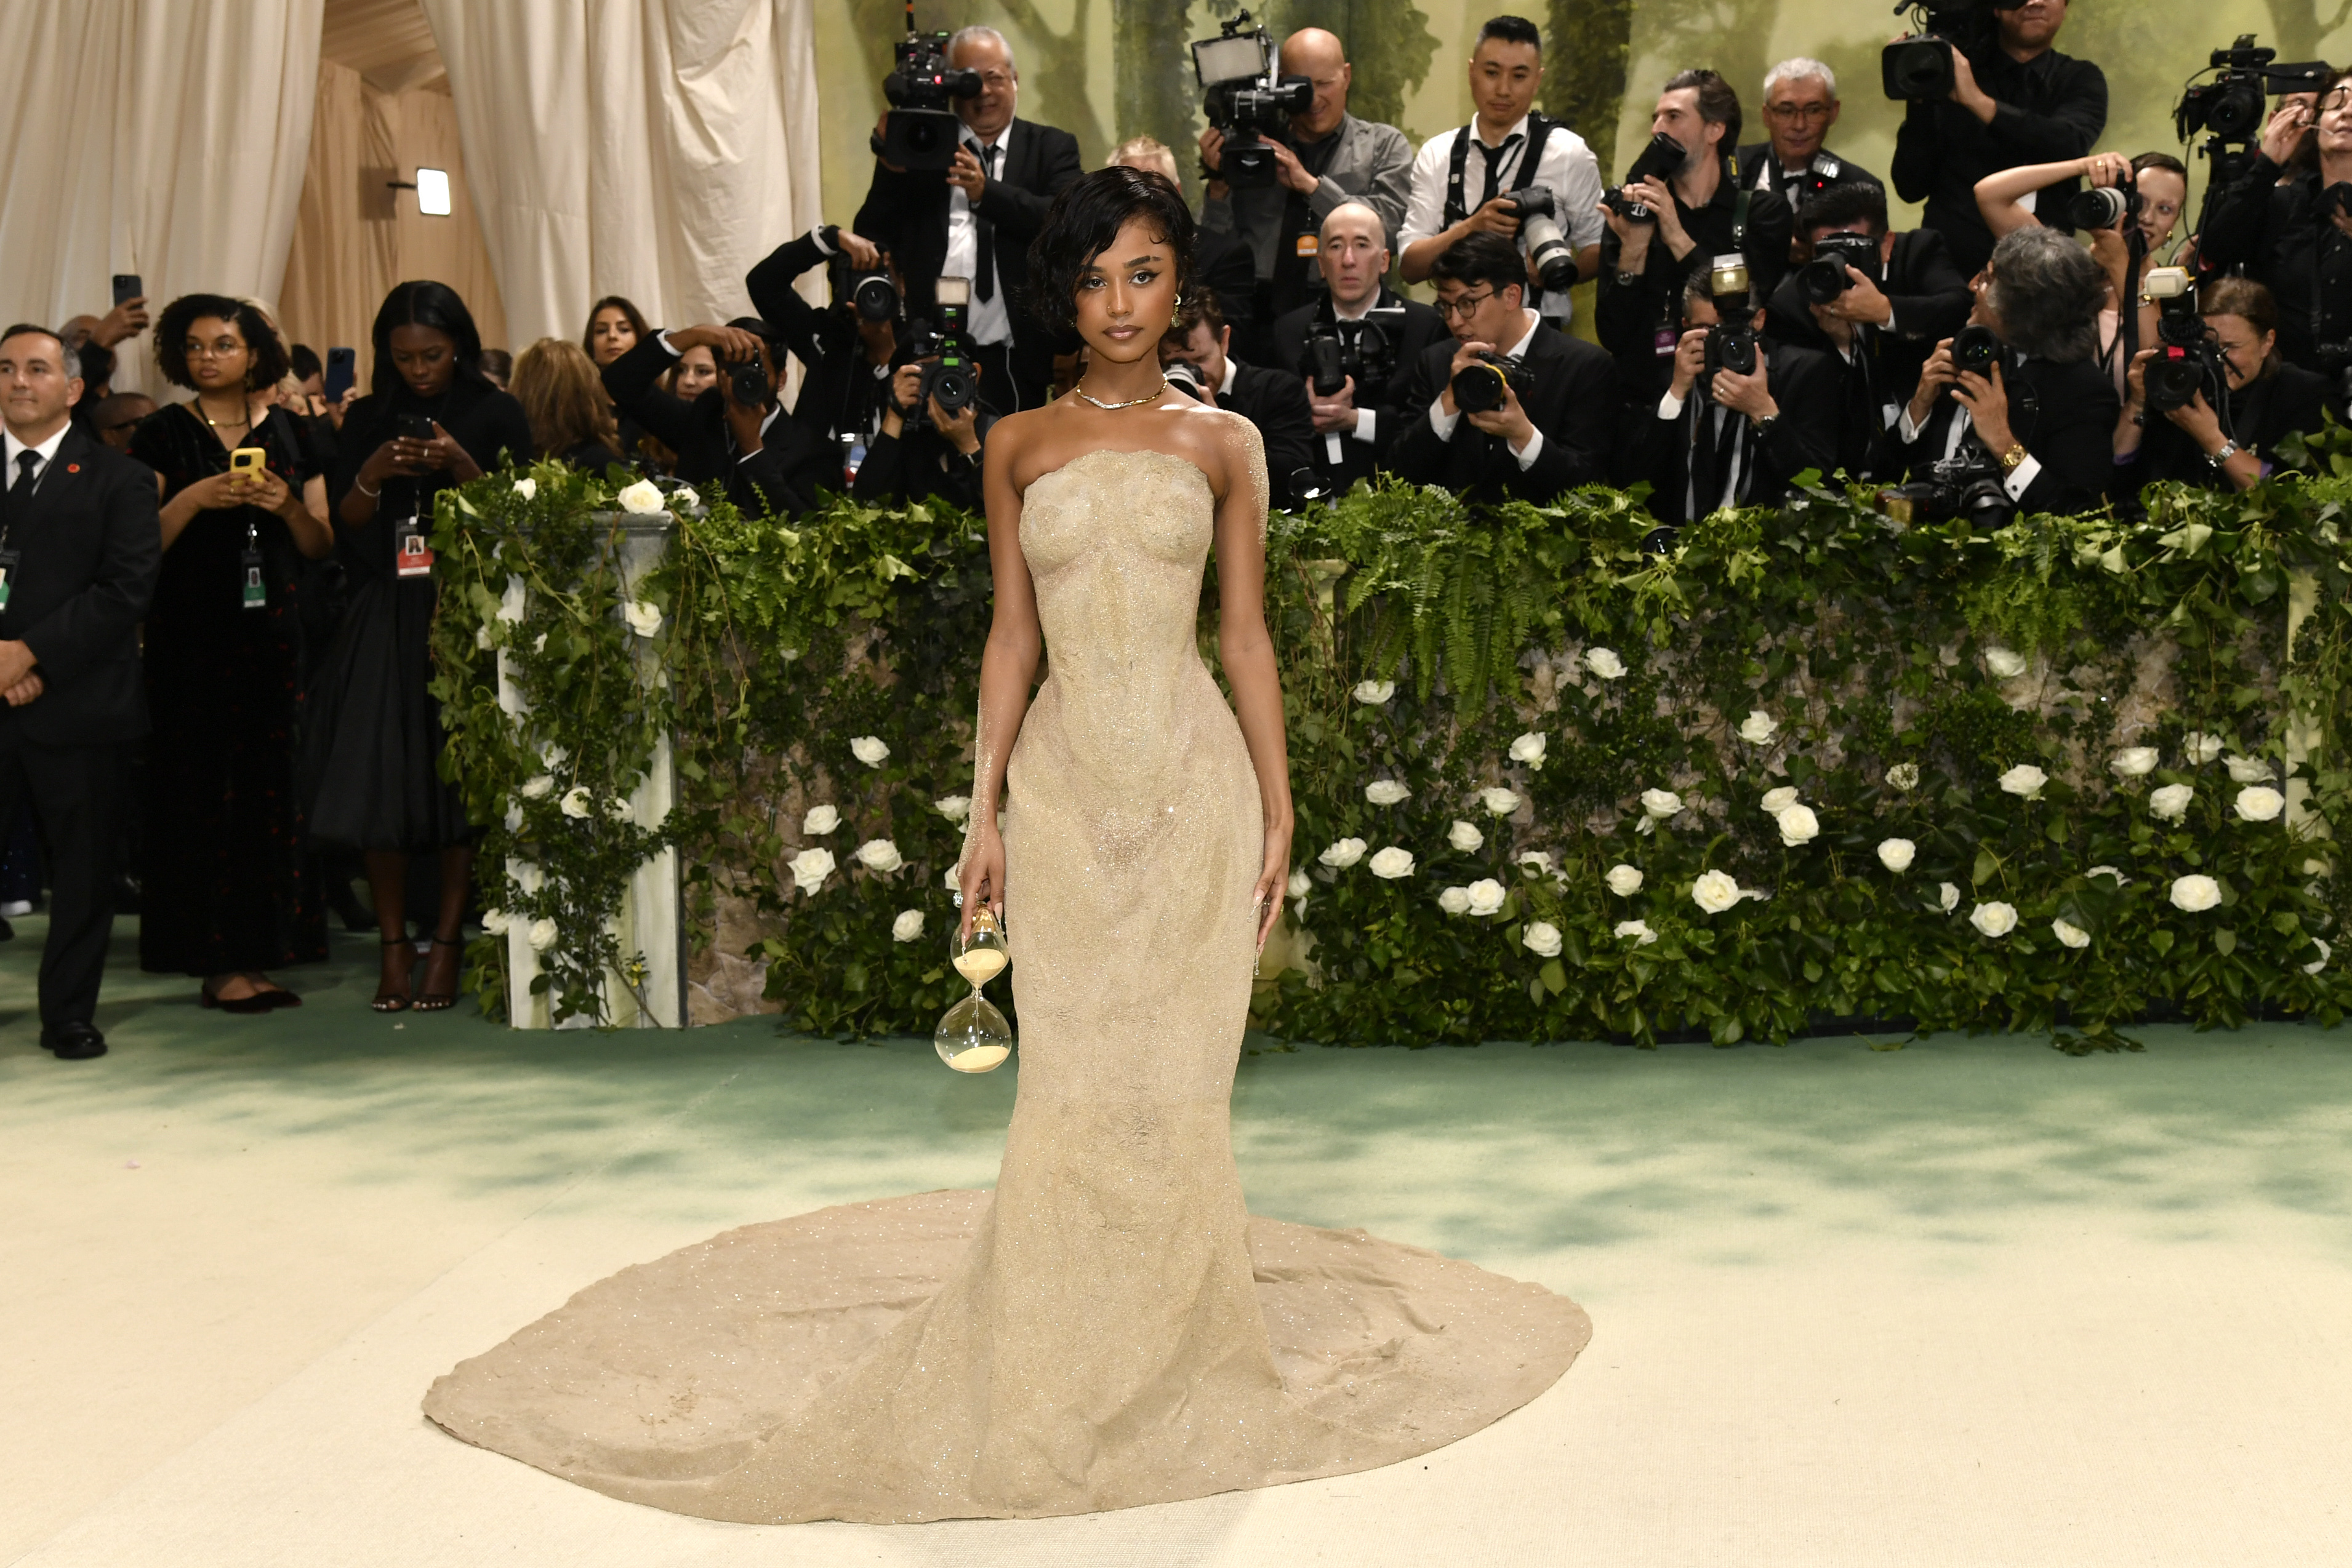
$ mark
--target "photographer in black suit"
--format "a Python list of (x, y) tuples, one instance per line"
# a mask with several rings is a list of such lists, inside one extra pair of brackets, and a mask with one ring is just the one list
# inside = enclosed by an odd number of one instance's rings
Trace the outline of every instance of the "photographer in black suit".
[(947, 172), (899, 169), (877, 158), (871, 185), (853, 227), (890, 252), (907, 285), (909, 316), (933, 316), (932, 287), (942, 275), (971, 279), (971, 341), (987, 383), (999, 390), (1001, 413), (1042, 405), (1052, 384), (1054, 345), (1050, 333), (1020, 304), (1028, 278), (1028, 246), (1040, 229), (1052, 199), (1083, 172), (1078, 146), (1070, 132), (1015, 118), (1019, 77), (1009, 46), (996, 29), (974, 26), (955, 32), (946, 51), (950, 68), (977, 72), (982, 89), (976, 96), (953, 101), (964, 127), (963, 143)]
[[(748, 515), (790, 515), (814, 507), (820, 489), (841, 488), (839, 461), (819, 438), (784, 413), (777, 400), (784, 348), (772, 329), (757, 319), (740, 319), (728, 326), (704, 325), (649, 333), (602, 371), (604, 381), (617, 407), (677, 454), (677, 477), (690, 483), (719, 482), (729, 500)], [(661, 388), (660, 380), (688, 348), (708, 347), (720, 366), (718, 382), (689, 402)], [(750, 380), (765, 392), (757, 401), (737, 385), (738, 372), (754, 365)]]
[[(1317, 263), (1326, 286), (1318, 299), (1276, 319), (1272, 335), (1276, 366), (1300, 380), (1307, 393), (1315, 432), (1313, 466), (1327, 494), (1340, 494), (1377, 471), (1381, 445), (1407, 416), (1400, 400), (1412, 368), (1430, 344), (1448, 336), (1442, 318), (1428, 306), (1398, 297), (1382, 283), (1391, 259), (1381, 218), (1370, 205), (1350, 202), (1329, 211), (1319, 230)], [(1356, 374), (1348, 372), (1336, 392), (1318, 393), (1309, 352), (1309, 338), (1327, 338), (1376, 378), (1360, 385)], [(1375, 319), (1366, 331), (1369, 311), (1402, 311), (1402, 319)]]
[(1175, 329), (1160, 338), (1160, 352), (1164, 371), (1186, 392), (1213, 405), (1244, 414), (1256, 426), (1262, 438), (1272, 504), (1282, 507), (1295, 497), (1299, 470), (1312, 471), (1313, 419), (1302, 383), (1277, 371), (1242, 363), (1230, 357), (1231, 332), (1213, 295), (1196, 292), (1184, 301), (1176, 319)]
[[(1403, 413), (1386, 465), (1413, 483), (1442, 485), (1474, 500), (1511, 497), (1547, 503), (1566, 489), (1604, 479), (1614, 405), (1609, 356), (1592, 345), (1558, 331), (1524, 306), (1526, 267), (1511, 238), (1475, 232), (1443, 252), (1433, 269), (1440, 316), (1449, 323), (1453, 340), (1433, 343), (1414, 362), (1402, 399)], [(1489, 365), (1492, 359), (1504, 361), (1497, 405), (1465, 412), (1455, 399), (1454, 378), (1467, 369)]]
[(1903, 461), (1915, 479), (1926, 479), (1935, 463), (1969, 454), (1992, 465), (2008, 497), (2023, 512), (2072, 513), (2095, 508), (2110, 486), (2119, 402), (2113, 382), (2096, 361), (2097, 316), (2108, 292), (2105, 276), (2092, 256), (2062, 231), (2033, 225), (2004, 235), (1979, 279), (1971, 325), (1988, 328), (2002, 344), (1985, 371), (1959, 369), (1951, 338), (1938, 343), (1895, 432)]
[[(2346, 413), (2342, 385), (2352, 361), (2352, 214), (2340, 213), (2327, 193), (2352, 181), (2352, 72), (2335, 72), (2315, 110), (2292, 98), (2282, 99), (2266, 122), (2259, 152), (2237, 182), (2217, 195), (2199, 240), (2201, 259), (2209, 268), (2242, 271), (2269, 289), (2278, 309), (2278, 352), (2287, 362), (2327, 375), (2339, 383), (2333, 401), (2338, 415)], [(2312, 154), (2312, 162), (2297, 165), (2298, 149)]]
[(138, 632), (160, 570), (162, 546), (154, 475), (71, 426), (69, 413), (82, 391), (74, 357), (48, 329), (18, 325), (0, 337), (0, 417), (5, 417), (5, 468), (0, 470), (0, 559), (7, 591), (0, 618), (0, 823), (11, 823), (28, 797), (47, 844), (53, 895), (50, 928), (37, 978), (41, 1044), (62, 1060), (94, 1059), (107, 1049), (92, 1020), (112, 924), (116, 849), (121, 835), (127, 747), (149, 728)]
[[(833, 454), (842, 469), (856, 469), (877, 432), (899, 346), (898, 286), (877, 246), (851, 231), (824, 225), (782, 245), (746, 276), (746, 287), (759, 318), (771, 324), (804, 371), (792, 418)], [(819, 264), (828, 267), (833, 299), (824, 310), (810, 305), (793, 285), (795, 279)]]
[(985, 388), (979, 389), (982, 399), (950, 412), (922, 388), (929, 366), (938, 363), (939, 355), (899, 364), (888, 383), (878, 425), (851, 486), (851, 497), (864, 505), (900, 507), (937, 498), (973, 512), (982, 509), (982, 476), (983, 441), (996, 416), (985, 412)]
[(1857, 476), (1867, 476), (1883, 455), (1885, 437), (1915, 390), (1921, 366), (1936, 343), (1964, 326), (1974, 301), (1966, 278), (1950, 261), (1943, 237), (1930, 229), (1891, 234), (1884, 189), (1871, 183), (1835, 186), (1816, 195), (1799, 218), (1801, 264), (1769, 301), (1767, 331), (1773, 340), (1830, 355), (1842, 371), (1836, 465)]
[(1710, 291), (1710, 275), (1702, 271), (1685, 286), (1682, 325), (1670, 382), (1637, 439), (1642, 465), (1654, 486), (1652, 510), (1667, 522), (1690, 522), (1725, 507), (1775, 504), (1787, 497), (1795, 476), (1811, 469), (1827, 475), (1836, 459), (1837, 369), (1829, 356), (1754, 336), (1754, 369), (1744, 372), (1727, 364), (1709, 371), (1709, 345), (1726, 319), (1760, 333), (1764, 312), (1750, 310), (1745, 292), (1717, 298)]
[(1833, 69), (1820, 60), (1800, 57), (1780, 61), (1768, 71), (1763, 82), (1763, 113), (1769, 140), (1737, 150), (1741, 181), (1752, 190), (1779, 192), (1801, 221), (1809, 202), (1831, 190), (1857, 183), (1879, 183), (1878, 177), (1826, 149), (1827, 135), (1843, 113)]

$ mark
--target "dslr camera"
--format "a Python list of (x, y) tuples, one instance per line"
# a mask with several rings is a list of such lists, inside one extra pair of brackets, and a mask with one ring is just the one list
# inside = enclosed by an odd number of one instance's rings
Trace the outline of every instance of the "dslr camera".
[(1528, 185), (1504, 196), (1512, 203), (1528, 256), (1545, 289), (1564, 291), (1573, 287), (1580, 277), (1574, 253), (1559, 223), (1555, 195), (1548, 186)]
[(1980, 324), (1971, 323), (1961, 328), (1952, 340), (1952, 356), (1956, 371), (1989, 377), (2001, 358), (2002, 343), (1990, 329)]
[(1824, 235), (1813, 245), (1813, 258), (1798, 269), (1798, 284), (1804, 298), (1811, 305), (1829, 305), (1853, 285), (1847, 268), (1858, 270), (1874, 285), (1882, 281), (1879, 240), (1866, 235), (1840, 233)]
[(1395, 340), (1402, 332), (1406, 313), (1402, 306), (1371, 308), (1360, 320), (1314, 323), (1305, 343), (1305, 361), (1317, 395), (1328, 398), (1337, 394), (1352, 376), (1360, 394), (1387, 380), (1395, 370)]
[(1666, 183), (1688, 160), (1688, 152), (1677, 140), (1664, 132), (1656, 132), (1634, 161), (1622, 182), (1604, 193), (1602, 204), (1628, 221), (1636, 224), (1654, 224), (1655, 216), (1648, 206), (1625, 195), (1623, 188), (1654, 177)]
[(759, 340), (751, 358), (726, 365), (730, 397), (745, 408), (764, 409), (773, 400), (773, 392), (768, 378), (766, 361), (771, 350), (767, 340), (763, 338)]
[(970, 282), (961, 277), (941, 277), (937, 283), (934, 296), (938, 318), (936, 330), (931, 322), (919, 319), (911, 325), (910, 361), (926, 361), (912, 409), (904, 413), (908, 431), (925, 427), (929, 422), (929, 406), (934, 401), (950, 416), (971, 405), (976, 398), (976, 372), (965, 338)]
[(2176, 130), (2184, 144), (2201, 130), (2221, 141), (2251, 141), (2259, 138), (2266, 117), (2266, 97), (2303, 91), (2324, 92), (2331, 70), (2324, 61), (2273, 65), (2276, 50), (2255, 47), (2253, 34), (2241, 35), (2230, 48), (2210, 51), (2209, 68), (2218, 72), (2214, 79), (2188, 87), (2175, 110)]
[(1719, 319), (1706, 331), (1704, 370), (1698, 382), (1704, 394), (1712, 399), (1712, 382), (1716, 371), (1727, 370), (1742, 377), (1755, 374), (1760, 359), (1758, 337), (1753, 322), (1750, 279), (1746, 257), (1738, 252), (1714, 256), (1710, 267), (1709, 287)]
[(2226, 383), (2226, 369), (2217, 345), (2210, 340), (2197, 307), (2193, 280), (2183, 267), (2151, 268), (2145, 279), (2144, 294), (2159, 304), (2157, 354), (2145, 367), (2147, 408), (2158, 413), (2189, 406), (2201, 392), (2210, 403), (2218, 407)]
[(1990, 531), (2008, 525), (2018, 509), (2003, 486), (2003, 475), (1997, 458), (1964, 447), (1960, 455), (1932, 464), (1928, 478), (1880, 489), (1874, 498), (1875, 509), (1897, 524), (1965, 519), (1973, 528)]
[(1507, 392), (1524, 394), (1532, 388), (1533, 378), (1519, 361), (1497, 352), (1481, 350), (1474, 361), (1454, 373), (1449, 385), (1458, 411), (1465, 413), (1485, 413), (1502, 407)]
[(859, 319), (869, 322), (887, 321), (897, 317), (900, 302), (898, 290), (887, 271), (879, 267), (870, 271), (857, 271), (846, 255), (837, 253), (828, 259), (827, 269), (832, 298), (838, 304), (851, 305)]
[(2078, 192), (2070, 201), (2067, 216), (2070, 226), (2080, 231), (2115, 228), (2127, 217), (2136, 217), (2145, 204), (2133, 177), (2127, 175), (2120, 184), (2111, 187), (2094, 187)]
[(1307, 110), (1313, 100), (1313, 83), (1306, 77), (1279, 75), (1272, 37), (1244, 10), (1222, 24), (1220, 37), (1191, 45), (1198, 83), (1203, 91), (1205, 117), (1224, 137), (1219, 169), (1209, 176), (1236, 187), (1273, 184), (1279, 168), (1266, 134), (1283, 134), (1292, 116)]
[(1996, 36), (1990, 0), (1897, 0), (1896, 15), (1910, 15), (1916, 32), (1886, 46), (1882, 52), (1882, 76), (1885, 97), (1895, 101), (1934, 101), (1948, 98), (1957, 82), (1953, 55), (1989, 46)]
[(945, 54), (950, 33), (916, 31), (911, 2), (907, 8), (907, 34), (895, 45), (896, 64), (882, 84), (889, 107), (880, 136), (872, 139), (872, 151), (884, 161), (903, 169), (942, 172), (951, 168), (962, 131), (961, 122), (951, 108), (952, 99), (975, 98), (982, 89), (977, 71), (950, 69)]

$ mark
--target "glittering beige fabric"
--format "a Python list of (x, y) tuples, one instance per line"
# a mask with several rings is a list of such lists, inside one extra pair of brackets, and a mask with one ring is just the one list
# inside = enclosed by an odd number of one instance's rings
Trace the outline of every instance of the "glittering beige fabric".
[[(1231, 1149), (1227, 1112), (1248, 1000), (1262, 810), (1239, 726), (1197, 654), (1193, 630), (1214, 502), (1200, 469), (1165, 454), (1094, 452), (1034, 482), (1024, 499), (1021, 539), (1034, 579), (1051, 670), (1021, 728), (1009, 768), (1007, 926), (1021, 1026), (1017, 1099), (995, 1193), (937, 1193), (833, 1208), (731, 1232), (608, 1280), (433, 1385), (425, 1412), (453, 1434), (618, 1497), (708, 1517), (751, 1521), (1032, 1517), (1100, 1511), (1368, 1469), (1423, 1453), (1487, 1425), (1554, 1383), (1590, 1338), (1590, 1321), (1567, 1299), (1417, 1249), (1246, 1216)], [(1258, 466), (1255, 429), (1234, 422)]]

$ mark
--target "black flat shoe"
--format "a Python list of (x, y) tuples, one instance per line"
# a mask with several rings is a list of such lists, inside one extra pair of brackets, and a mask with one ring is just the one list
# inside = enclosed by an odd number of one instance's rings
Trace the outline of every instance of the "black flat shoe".
[(61, 1060), (89, 1060), (107, 1054), (108, 1047), (102, 1034), (92, 1025), (86, 1023), (68, 1023), (42, 1030), (41, 1045)]

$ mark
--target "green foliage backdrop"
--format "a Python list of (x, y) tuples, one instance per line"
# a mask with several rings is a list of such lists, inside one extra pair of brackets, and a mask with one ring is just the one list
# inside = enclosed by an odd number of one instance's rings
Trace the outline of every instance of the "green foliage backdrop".
[[(1989, 538), (1953, 525), (1897, 529), (1840, 491), (1706, 520), (1665, 559), (1639, 554), (1647, 516), (1611, 491), (1477, 511), (1443, 493), (1392, 485), (1272, 523), (1267, 568), (1298, 801), (1291, 967), (1261, 986), (1257, 1022), (1286, 1038), (1354, 1043), (1565, 1038), (1776, 1040), (1833, 1022), (2053, 1031), (2071, 1049), (2117, 1045), (2135, 1019), (2340, 1018), (2352, 991), (2332, 953), (2347, 909), (2326, 831), (2347, 810), (2352, 591), (2339, 478), (2273, 483), (2245, 497), (2155, 491), (2149, 521), (2032, 518)], [(498, 894), (502, 920), (548, 921), (550, 979), (569, 1010), (593, 1010), (597, 974), (629, 962), (598, 936), (632, 865), (656, 842), (682, 846), (706, 964), (753, 956), (790, 1024), (849, 1034), (925, 1030), (961, 988), (942, 963), (990, 582), (978, 521), (947, 510), (877, 511), (840, 503), (793, 526), (690, 508), (628, 618), (605, 560), (611, 498), (602, 483), (542, 465), (530, 497), (496, 475), (446, 498), (436, 537), (451, 577), (436, 643), (456, 769), (490, 834), (483, 864), (518, 855), (544, 877)], [(656, 829), (613, 820), (663, 726), (676, 726), (682, 805)], [(1202, 610), (1202, 656), (1213, 663), (1213, 570)], [(480, 980), (496, 990), (502, 949), (482, 946)], [(496, 649), (522, 703), (499, 701)]]

